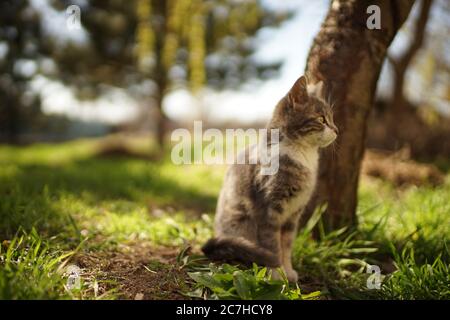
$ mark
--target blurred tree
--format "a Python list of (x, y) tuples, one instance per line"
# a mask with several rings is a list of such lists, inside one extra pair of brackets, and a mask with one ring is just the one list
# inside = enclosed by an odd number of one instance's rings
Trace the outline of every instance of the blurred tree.
[(389, 55), (387, 56), (389, 61), (393, 67), (394, 75), (394, 83), (391, 100), (393, 112), (408, 112), (407, 108), (411, 105), (405, 102), (404, 85), (406, 72), (414, 57), (417, 52), (422, 46), (430, 10), (433, 0), (422, 0), (418, 18), (416, 20), (411, 41), (400, 57), (396, 58)]
[(0, 8), (0, 139), (12, 143), (19, 143), (19, 134), (23, 133), (24, 129), (30, 127), (40, 113), (40, 97), (30, 89), (30, 81), (39, 70), (40, 64), (43, 60), (46, 51), (46, 42), (43, 38), (40, 22), (40, 15), (29, 4), (28, 0), (1, 1)]
[[(329, 11), (319, 33), (316, 37), (309, 54), (306, 70), (312, 82), (323, 80), (331, 85), (333, 100), (335, 104), (334, 117), (340, 132), (337, 139), (338, 153), (335, 157), (328, 148), (322, 152), (320, 157), (318, 186), (315, 195), (309, 204), (303, 219), (307, 218), (318, 204), (327, 203), (327, 208), (324, 218), (326, 229), (333, 229), (356, 225), (357, 188), (367, 126), (366, 122), (373, 103), (376, 86), (382, 64), (389, 46), (398, 30), (409, 15), (413, 2), (407, 0), (395, 1), (381, 0), (375, 1), (335, 0), (331, 2)], [(366, 22), (369, 16), (366, 12), (368, 5), (378, 5), (381, 12), (381, 29), (368, 30)]]
[[(246, 80), (271, 76), (279, 67), (281, 63), (269, 64), (260, 64), (251, 56), (255, 49), (254, 35), (263, 27), (277, 25), (286, 18), (286, 14), (269, 12), (256, 0), (250, 0), (242, 2), (235, 1), (175, 0), (161, 1), (135, 0), (131, 1), (93, 0), (82, 6), (82, 24), (90, 36), (89, 46), (82, 49), (72, 48), (58, 56), (59, 65), (67, 65), (64, 80), (86, 96), (94, 94), (108, 85), (127, 87), (131, 93), (152, 106), (156, 106), (156, 133), (158, 144), (163, 145), (166, 119), (162, 107), (164, 98), (168, 91), (177, 87), (185, 87), (195, 92), (205, 85), (217, 88), (236, 87)], [(54, 6), (62, 8), (70, 2), (55, 1)]]
[(450, 135), (449, 119), (444, 114), (449, 105), (445, 95), (445, 89), (449, 84), (449, 43), (447, 39), (450, 28), (450, 7), (448, 1), (442, 0), (423, 0), (417, 2), (415, 14), (408, 22), (402, 31), (405, 44), (399, 53), (393, 51), (387, 56), (392, 68), (393, 84), (390, 95), (385, 98), (379, 97), (375, 104), (375, 111), (370, 116), (367, 143), (367, 147), (395, 151), (402, 149), (409, 150), (410, 157), (422, 160), (434, 160), (439, 157), (449, 158), (450, 152)]

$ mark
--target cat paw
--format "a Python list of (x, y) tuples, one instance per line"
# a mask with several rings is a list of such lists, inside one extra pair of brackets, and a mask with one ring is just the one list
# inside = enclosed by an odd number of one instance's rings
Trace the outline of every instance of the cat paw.
[[(285, 270), (286, 278), (287, 276), (288, 281), (292, 283), (296, 283), (298, 280), (298, 274), (295, 270), (291, 269), (287, 269), (289, 270)], [(283, 280), (283, 277), (277, 268), (272, 268), (272, 279), (275, 280)]]
[(279, 268), (271, 268), (272, 273), (271, 274), (271, 279), (274, 280), (283, 280), (283, 276), (282, 275), (278, 269)]
[(290, 270), (286, 270), (286, 275), (288, 279), (288, 281), (292, 283), (296, 283), (298, 280), (298, 274), (295, 270), (291, 269)]

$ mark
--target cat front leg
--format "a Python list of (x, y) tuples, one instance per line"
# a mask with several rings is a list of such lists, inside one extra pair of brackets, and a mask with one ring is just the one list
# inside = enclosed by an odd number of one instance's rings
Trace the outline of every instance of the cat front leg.
[(275, 264), (271, 263), (266, 264), (266, 266), (274, 268), (281, 267), (282, 265), (281, 237), (281, 228), (279, 225), (269, 222), (262, 222), (258, 227), (258, 244), (264, 249), (272, 253), (276, 257), (275, 261), (277, 262)]
[(297, 229), (298, 221), (297, 217), (295, 216), (283, 225), (281, 229), (281, 241), (282, 261), (282, 265), (286, 273), (286, 275), (289, 281), (294, 283), (298, 281), (298, 274), (294, 269), (292, 265), (292, 247), (296, 234)]

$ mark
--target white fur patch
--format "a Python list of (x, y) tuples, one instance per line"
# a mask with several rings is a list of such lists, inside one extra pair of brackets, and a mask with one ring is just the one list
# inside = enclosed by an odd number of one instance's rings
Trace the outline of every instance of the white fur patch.
[(316, 184), (319, 154), (318, 148), (288, 145), (282, 142), (280, 145), (280, 157), (283, 155), (287, 155), (292, 159), (298, 162), (310, 172), (309, 176), (302, 183), (302, 189), (298, 194), (291, 198), (283, 204), (283, 209), (282, 220), (286, 220), (300, 209), (305, 207), (312, 195)]

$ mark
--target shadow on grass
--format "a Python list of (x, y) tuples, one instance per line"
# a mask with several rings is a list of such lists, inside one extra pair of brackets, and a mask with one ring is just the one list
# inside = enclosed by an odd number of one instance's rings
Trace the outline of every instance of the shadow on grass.
[(130, 201), (149, 208), (158, 207), (163, 208), (168, 207), (192, 211), (199, 214), (203, 212), (212, 212), (215, 206), (216, 196), (207, 193), (200, 188), (187, 184), (182, 186), (176, 178), (163, 172), (172, 168), (163, 162), (151, 162), (133, 159), (112, 159), (90, 158), (67, 163), (63, 165), (31, 164), (17, 165), (17, 170), (0, 183), (0, 196), (3, 200), (0, 205), (0, 215), (3, 219), (0, 223), (0, 236), (7, 237), (12, 235), (21, 227), (27, 230), (34, 226), (45, 231), (52, 233), (53, 229), (57, 229), (70, 223), (70, 217), (62, 217), (53, 204), (60, 199), (61, 195), (75, 196), (91, 206), (104, 201), (117, 201), (121, 200)]
[(35, 185), (30, 187), (41, 189), (46, 184), (51, 191), (72, 193), (78, 195), (88, 192), (92, 197), (93, 201), (113, 200), (122, 199), (141, 202), (146, 200), (153, 201), (157, 204), (164, 205), (171, 204), (178, 208), (184, 208), (204, 210), (213, 210), (217, 198), (205, 194), (198, 190), (181, 186), (177, 181), (162, 176), (158, 165), (135, 160), (106, 160), (96, 159), (79, 161), (66, 166), (26, 166), (21, 168), (22, 172), (16, 177), (16, 181), (19, 185), (28, 186), (34, 181)]

